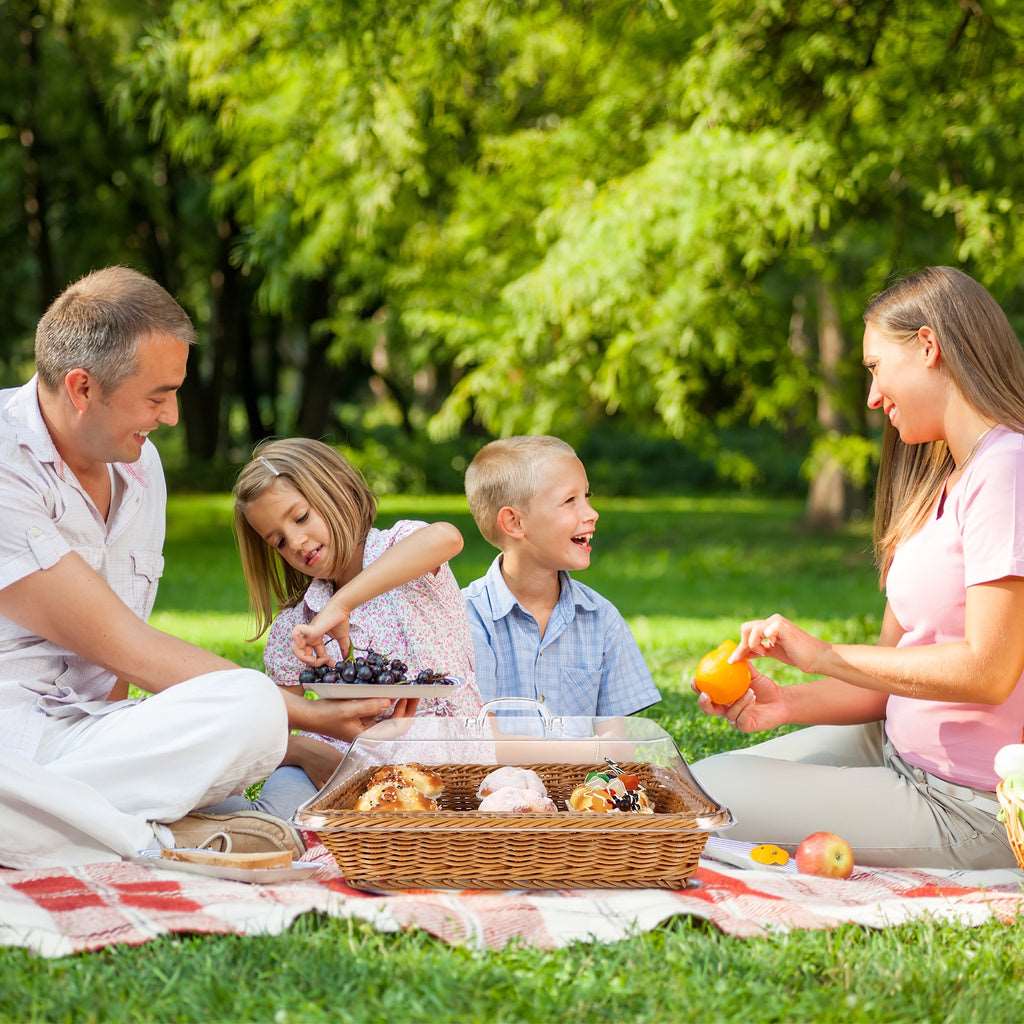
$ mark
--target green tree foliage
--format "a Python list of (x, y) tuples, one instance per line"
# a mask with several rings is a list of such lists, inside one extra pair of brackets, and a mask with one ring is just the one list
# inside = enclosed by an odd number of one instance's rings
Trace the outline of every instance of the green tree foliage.
[(722, 446), (723, 429), (758, 423), (816, 443), (807, 470), (860, 484), (868, 474), (858, 320), (865, 298), (898, 273), (935, 261), (959, 264), (989, 285), (1015, 316), (1023, 313), (1020, 108), (1024, 12), (1011, 0), (715, 0), (705, 5), (646, 0), (426, 0), (411, 4), (310, 0), (197, 0), (117, 6), (90, 0), (0, 0), (18, 31), (4, 34), (4, 119), (0, 128), (0, 232), (20, 253), (0, 282), (24, 332), (29, 305), (89, 262), (129, 257), (180, 293), (210, 339), (185, 396), (192, 451), (205, 457), (272, 430), (322, 434), (357, 421), (369, 402), (387, 400), (406, 435), (553, 430), (575, 439), (609, 416), (717, 454), (721, 473), (756, 481), (757, 460)]

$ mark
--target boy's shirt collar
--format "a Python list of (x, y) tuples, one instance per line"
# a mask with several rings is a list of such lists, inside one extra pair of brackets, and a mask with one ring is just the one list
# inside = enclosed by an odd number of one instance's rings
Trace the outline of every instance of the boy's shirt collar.
[[(485, 588), (488, 595), (492, 621), (496, 621), (508, 615), (514, 608), (518, 607), (525, 612), (520, 603), (508, 586), (501, 571), (501, 553), (494, 560), (485, 575)], [(597, 605), (582, 587), (576, 586), (567, 572), (559, 570), (560, 592), (556, 607), (563, 606), (565, 621), (571, 621), (575, 616), (576, 606), (588, 611), (596, 611)]]

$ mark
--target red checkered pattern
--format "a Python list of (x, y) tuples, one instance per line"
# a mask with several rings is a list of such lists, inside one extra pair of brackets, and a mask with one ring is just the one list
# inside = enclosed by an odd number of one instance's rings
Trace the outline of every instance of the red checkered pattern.
[(749, 937), (796, 929), (827, 929), (849, 922), (879, 928), (926, 917), (972, 926), (994, 919), (1008, 923), (1024, 911), (1020, 871), (930, 873), (906, 870), (859, 869), (850, 879), (839, 881), (792, 874), (731, 870), (703, 860), (692, 887), (683, 891), (619, 890), (547, 892), (415, 891), (374, 895), (347, 887), (326, 850), (318, 845), (302, 858), (321, 867), (314, 880), (278, 885), (253, 885), (173, 873), (128, 863), (100, 864), (71, 869), (0, 871), (0, 945), (23, 946), (45, 956), (61, 956), (121, 943), (136, 946), (167, 933), (278, 934), (307, 911), (365, 920), (383, 932), (420, 928), (447, 942), (497, 950), (512, 940), (540, 948), (555, 948), (579, 940), (610, 942), (650, 929), (674, 915), (687, 914), (707, 919), (730, 935)]

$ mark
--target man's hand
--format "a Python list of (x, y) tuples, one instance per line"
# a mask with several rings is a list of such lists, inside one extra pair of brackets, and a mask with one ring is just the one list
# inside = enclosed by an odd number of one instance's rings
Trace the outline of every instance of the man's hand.
[(154, 693), (177, 683), (208, 673), (239, 667), (233, 663), (151, 627), (136, 615), (77, 553), (69, 552), (48, 569), (36, 571), (0, 590), (0, 613), (35, 635), (45, 639)]
[(289, 692), (299, 688), (282, 688), (282, 695), (285, 700), (290, 727), (318, 733), (350, 742), (383, 717), (404, 718), (414, 716), (418, 703), (416, 699), (404, 699), (396, 702), (392, 711), (392, 701), (382, 698), (352, 699), (322, 699), (315, 701), (308, 700), (296, 692)]

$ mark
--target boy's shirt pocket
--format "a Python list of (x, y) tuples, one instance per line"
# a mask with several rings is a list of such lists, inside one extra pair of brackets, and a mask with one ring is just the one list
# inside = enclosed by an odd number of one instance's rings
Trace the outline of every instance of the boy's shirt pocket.
[(582, 667), (564, 667), (559, 671), (558, 694), (546, 694), (546, 702), (554, 714), (569, 716), (592, 716), (596, 714), (601, 683), (602, 673), (600, 668)]

